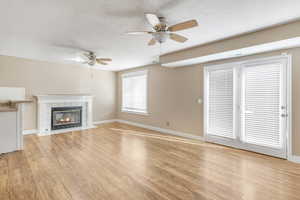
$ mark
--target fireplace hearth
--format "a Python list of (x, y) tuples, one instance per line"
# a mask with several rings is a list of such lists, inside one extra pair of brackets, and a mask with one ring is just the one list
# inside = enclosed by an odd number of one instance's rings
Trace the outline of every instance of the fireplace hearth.
[(82, 125), (82, 107), (80, 106), (76, 106), (78, 107), (52, 107), (51, 118), (51, 130), (67, 129), (68, 128), (81, 127)]

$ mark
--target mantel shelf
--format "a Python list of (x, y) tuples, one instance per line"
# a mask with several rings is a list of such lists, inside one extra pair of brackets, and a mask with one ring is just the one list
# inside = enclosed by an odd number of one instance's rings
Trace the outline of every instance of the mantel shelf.
[(15, 111), (17, 110), (17, 106), (18, 104), (31, 103), (34, 101), (29, 99), (25, 99), (23, 100), (0, 100), (0, 112), (8, 112)]
[(26, 99), (28, 100), (25, 99), (23, 100), (0, 100), (0, 104), (12, 103), (16, 104), (23, 103), (30, 103), (34, 101), (30, 99)]
[(0, 112), (17, 112), (17, 109), (16, 108), (4, 107), (0, 107)]

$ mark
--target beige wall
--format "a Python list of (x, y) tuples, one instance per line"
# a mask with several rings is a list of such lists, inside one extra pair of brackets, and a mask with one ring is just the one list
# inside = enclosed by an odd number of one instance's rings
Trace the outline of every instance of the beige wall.
[[(75, 93), (91, 93), (94, 97), (94, 121), (106, 120), (115, 118), (116, 92), (116, 73), (107, 71), (97, 70), (91, 70), (94, 79), (90, 79), (89, 69), (76, 65), (59, 64), (55, 63), (36, 61), (14, 57), (0, 56), (0, 87), (22, 87), (26, 88), (26, 94), (29, 99), (36, 94), (52, 94)], [(24, 129), (36, 129), (36, 103), (26, 106), (25, 112)]]
[[(159, 127), (166, 128), (189, 133), (196, 135), (202, 135), (202, 105), (197, 104), (197, 99), (202, 96), (202, 67), (192, 67), (172, 69), (165, 68), (157, 65), (152, 65), (147, 67), (143, 67), (148, 69), (148, 107), (149, 115), (139, 115), (120, 112), (121, 106), (121, 81), (120, 74), (124, 73), (119, 71), (118, 82), (118, 118), (122, 119)], [(166, 126), (168, 121), (171, 126)], [(129, 70), (127, 71), (141, 70), (140, 69)]]
[[(203, 136), (203, 105), (197, 104), (197, 98), (203, 98), (203, 64), (198, 65), (178, 68), (165, 68), (158, 65), (154, 65), (123, 71), (118, 73), (118, 110), (117, 117), (121, 119), (159, 127), (171, 129), (199, 136)], [(148, 84), (148, 103), (149, 115), (147, 116), (125, 113), (121, 112), (121, 80), (120, 75), (129, 71), (141, 70), (142, 69), (149, 69)], [(219, 64), (243, 60), (280, 55), (282, 53), (288, 53), (292, 55), (293, 98), (292, 96), (293, 104), (293, 153), (296, 155), (300, 155), (300, 125), (298, 122), (300, 118), (300, 92), (299, 88), (300, 84), (300, 48), (296, 48), (294, 49), (286, 50), (267, 53), (222, 61), (207, 63), (205, 64)], [(170, 126), (165, 125), (168, 120), (170, 122)]]

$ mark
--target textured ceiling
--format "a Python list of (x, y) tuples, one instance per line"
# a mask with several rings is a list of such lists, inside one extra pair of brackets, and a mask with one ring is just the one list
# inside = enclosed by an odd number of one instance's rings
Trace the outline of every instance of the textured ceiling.
[(70, 48), (75, 47), (94, 51), (101, 57), (112, 57), (114, 62), (100, 69), (119, 70), (149, 64), (153, 62), (160, 53), (160, 49), (158, 45), (151, 47), (146, 46), (150, 36), (130, 36), (123, 33), (129, 31), (148, 30), (152, 27), (147, 24), (143, 14), (147, 12), (153, 12), (166, 17), (169, 24), (173, 24), (190, 19), (197, 19), (200, 26), (189, 30), (181, 31), (181, 34), (189, 38), (188, 42), (181, 44), (171, 41), (164, 43), (161, 48), (162, 54), (182, 49), (238, 34), (254, 30), (295, 19), (300, 17), (300, 0), (294, 0), (176, 0), (50, 0), (0, 0), (0, 54), (55, 62), (71, 62), (66, 60), (78, 57), (80, 50)]

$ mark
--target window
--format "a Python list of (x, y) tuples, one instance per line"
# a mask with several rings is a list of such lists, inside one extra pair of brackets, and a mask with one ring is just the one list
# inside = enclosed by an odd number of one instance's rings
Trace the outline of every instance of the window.
[(131, 112), (145, 114), (147, 113), (147, 71), (139, 71), (137, 72), (127, 73), (122, 75), (122, 111), (125, 112)]

